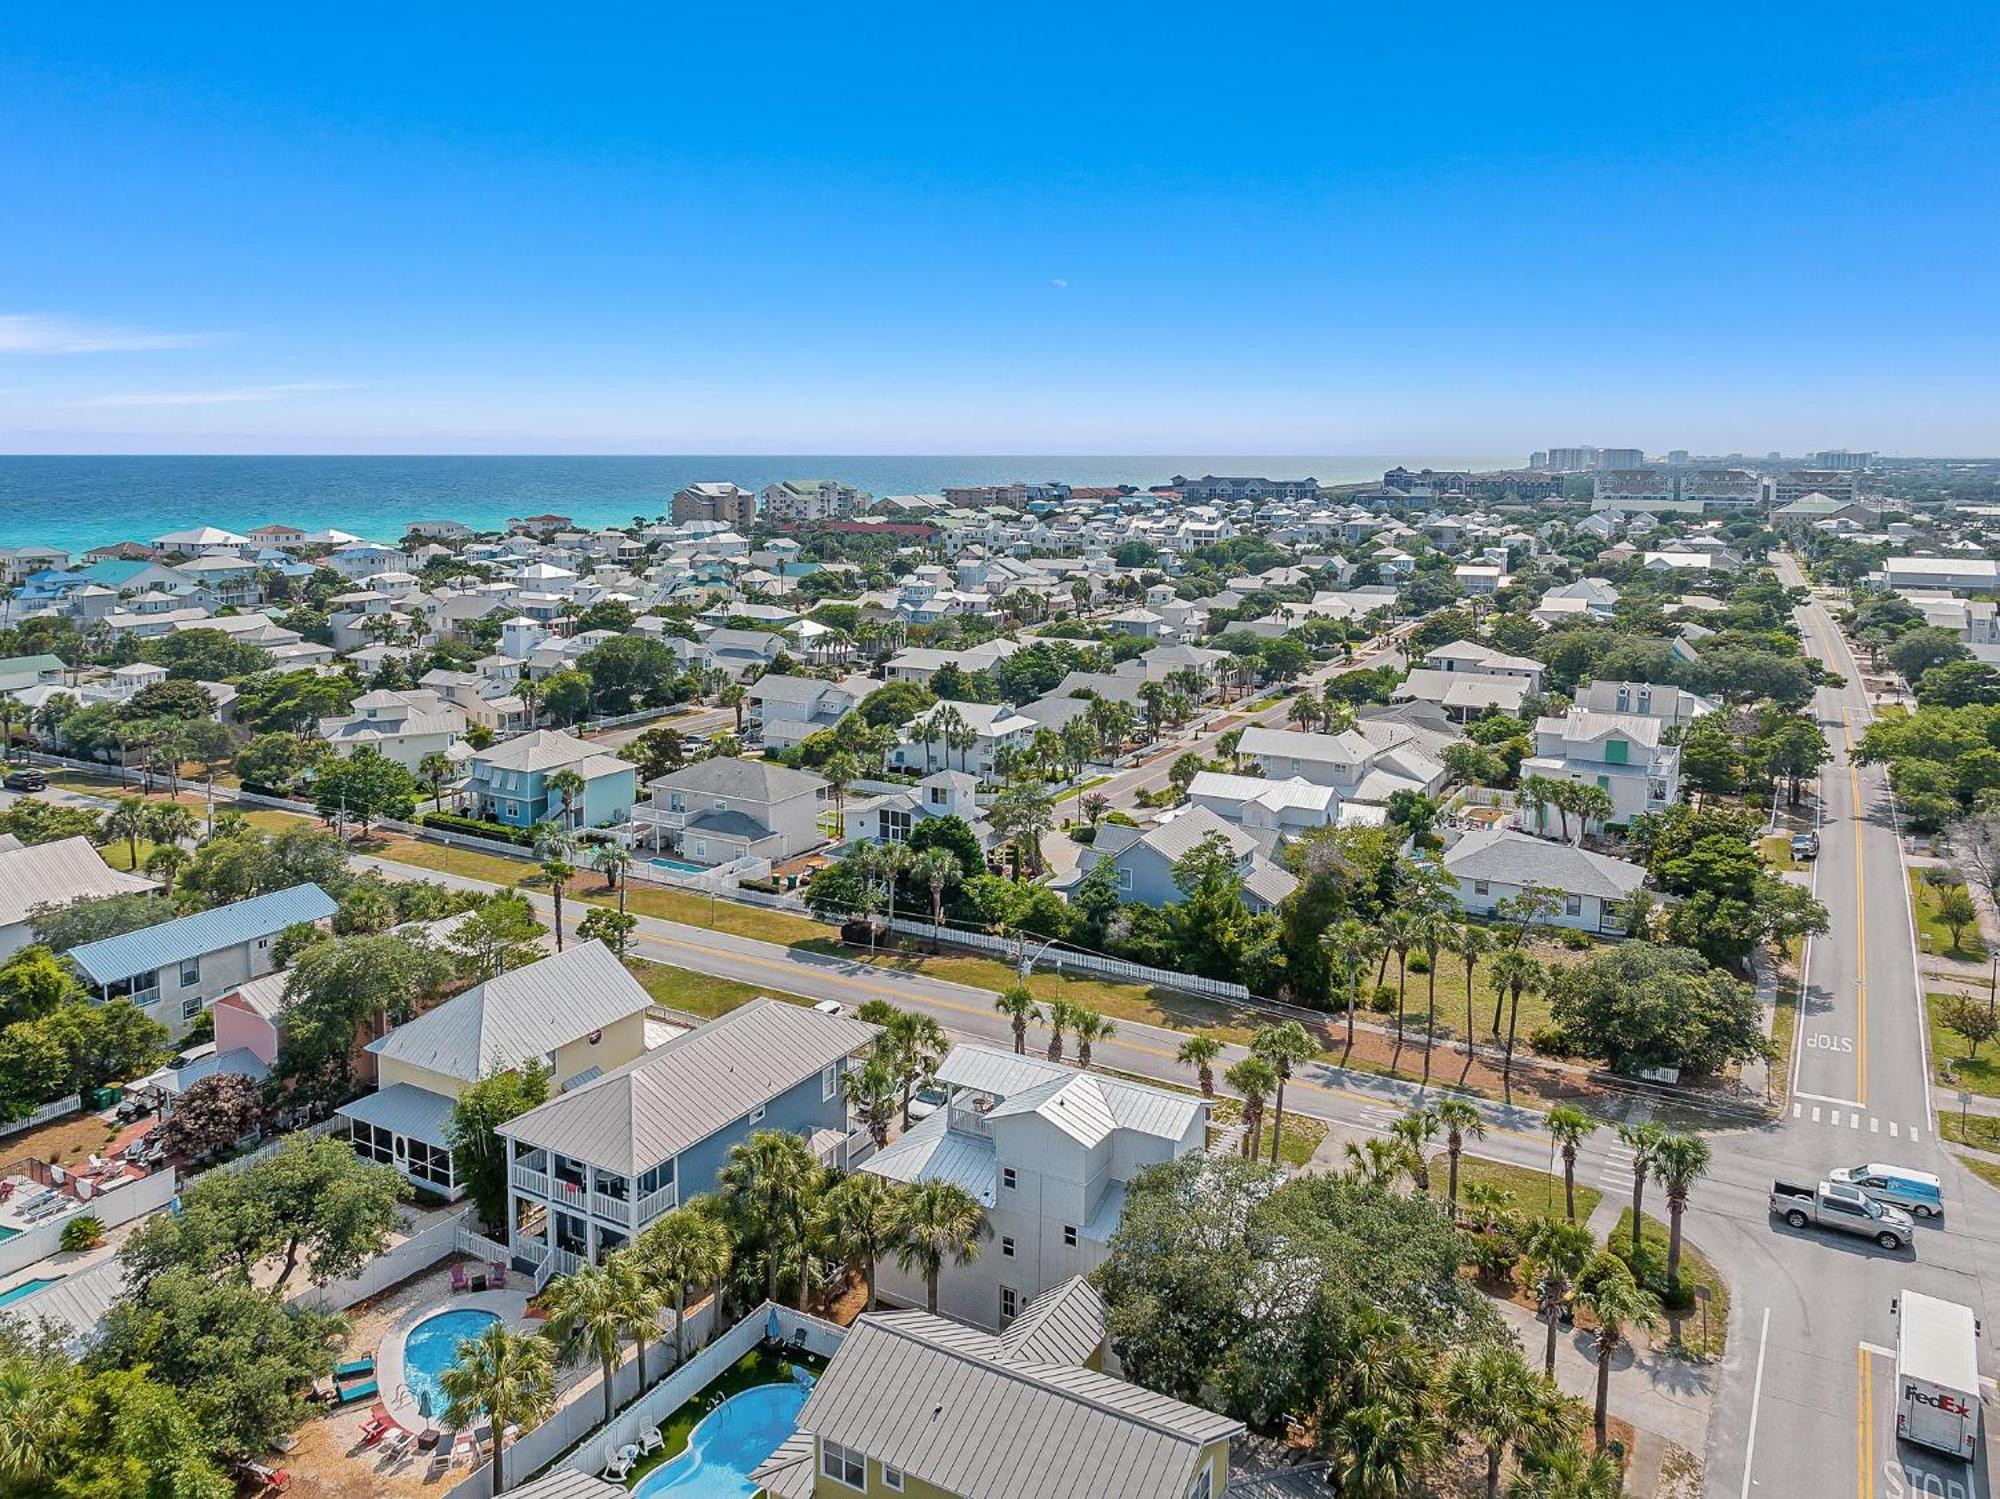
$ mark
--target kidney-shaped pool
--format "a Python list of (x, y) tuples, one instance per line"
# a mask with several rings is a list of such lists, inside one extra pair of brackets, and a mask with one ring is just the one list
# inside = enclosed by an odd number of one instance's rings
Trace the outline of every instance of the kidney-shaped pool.
[(642, 1479), (635, 1491), (635, 1499), (745, 1499), (759, 1491), (748, 1475), (792, 1435), (812, 1384), (811, 1376), (800, 1370), (791, 1382), (757, 1386), (729, 1397), (694, 1428), (686, 1450)]

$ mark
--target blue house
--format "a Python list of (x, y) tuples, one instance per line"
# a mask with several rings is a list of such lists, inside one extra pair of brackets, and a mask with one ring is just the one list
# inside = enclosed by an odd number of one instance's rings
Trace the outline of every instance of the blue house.
[(564, 768), (576, 772), (586, 783), (567, 813), (572, 828), (603, 827), (627, 821), (636, 795), (636, 766), (589, 742), (558, 730), (535, 730), (471, 755), (461, 793), (468, 815), (517, 827), (529, 827), (548, 820), (563, 820), (565, 813), (560, 793), (549, 790), (548, 778)]
[(730, 1149), (761, 1129), (798, 1134), (824, 1163), (845, 1168), (850, 1127), (842, 1077), (853, 1054), (871, 1044), (879, 1028), (858, 1020), (762, 998), (671, 1039), (622, 1067), (579, 1085), (498, 1128), (509, 1143), (509, 1244), (519, 1264), (563, 1274), (617, 1249), (661, 1215), (695, 1197), (714, 1191)]

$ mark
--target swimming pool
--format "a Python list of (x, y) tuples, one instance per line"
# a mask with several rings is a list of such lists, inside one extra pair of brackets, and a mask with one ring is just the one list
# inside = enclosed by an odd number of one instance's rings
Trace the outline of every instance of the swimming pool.
[(57, 1283), (63, 1276), (34, 1279), (14, 1287), (0, 1294), (0, 1308), (21, 1300)]
[(812, 1375), (798, 1370), (792, 1382), (756, 1386), (728, 1398), (693, 1429), (686, 1450), (639, 1481), (634, 1499), (745, 1499), (759, 1491), (747, 1476), (795, 1432), (798, 1417), (812, 1386)]
[(647, 861), (650, 865), (676, 873), (688, 873), (697, 874), (705, 872), (706, 866), (661, 856), (652, 858)]
[(459, 1344), (482, 1333), (486, 1327), (502, 1320), (496, 1313), (477, 1309), (456, 1309), (427, 1317), (413, 1328), (404, 1342), (402, 1381), (421, 1408), (427, 1395), (431, 1414), (441, 1416), (449, 1402), (439, 1380), (443, 1372), (455, 1365)]

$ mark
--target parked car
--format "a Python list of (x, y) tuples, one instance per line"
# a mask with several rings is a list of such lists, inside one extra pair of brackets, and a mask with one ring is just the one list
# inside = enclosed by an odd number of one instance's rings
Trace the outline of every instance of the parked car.
[(4, 781), (5, 789), (13, 791), (36, 792), (46, 790), (49, 784), (48, 776), (42, 771), (30, 768), (24, 768), (7, 772)]
[(1830, 1230), (1871, 1238), (1884, 1249), (1900, 1250), (1910, 1245), (1913, 1237), (1913, 1219), (1899, 1209), (1884, 1206), (1868, 1198), (1858, 1187), (1822, 1181), (1815, 1188), (1776, 1180), (1770, 1193), (1769, 1210), (1797, 1229), (1816, 1224)]
[(1820, 847), (1818, 833), (1809, 831), (1793, 835), (1790, 845), (1792, 857), (1796, 860), (1811, 860), (1816, 858)]
[(946, 1105), (947, 1096), (944, 1090), (936, 1086), (929, 1086), (918, 1091), (912, 1096), (909, 1112), (913, 1120), (926, 1118)]

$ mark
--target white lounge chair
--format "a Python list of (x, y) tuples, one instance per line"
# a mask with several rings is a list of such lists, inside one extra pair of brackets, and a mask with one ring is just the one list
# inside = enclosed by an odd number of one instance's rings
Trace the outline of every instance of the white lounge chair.
[(647, 1454), (660, 1449), (664, 1446), (664, 1440), (659, 1428), (655, 1426), (648, 1426), (642, 1434), (640, 1443), (642, 1454)]
[(386, 1436), (380, 1443), (379, 1452), (399, 1460), (409, 1453), (415, 1441), (415, 1434), (407, 1429), (399, 1428)]
[(633, 1464), (632, 1458), (615, 1446), (608, 1443), (605, 1452), (605, 1465), (601, 1474), (606, 1480), (616, 1482), (622, 1481), (629, 1473)]

